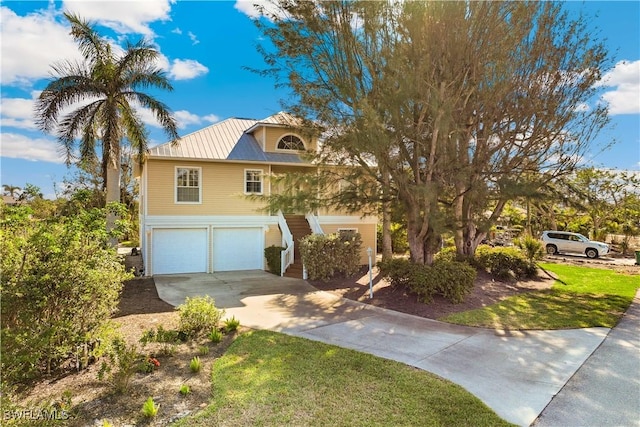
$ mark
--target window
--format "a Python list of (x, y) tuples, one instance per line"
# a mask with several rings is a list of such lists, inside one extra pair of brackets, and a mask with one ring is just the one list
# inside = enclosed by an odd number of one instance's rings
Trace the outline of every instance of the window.
[(358, 232), (358, 228), (339, 228), (337, 231), (340, 238), (349, 240), (353, 239)]
[(286, 135), (280, 139), (277, 145), (277, 149), (285, 150), (289, 150), (304, 151), (305, 149), (303, 141), (295, 135)]
[(201, 203), (201, 198), (200, 175), (201, 171), (200, 168), (190, 168), (176, 167), (176, 203)]
[(252, 194), (262, 194), (262, 178), (263, 170), (245, 170), (245, 193)]

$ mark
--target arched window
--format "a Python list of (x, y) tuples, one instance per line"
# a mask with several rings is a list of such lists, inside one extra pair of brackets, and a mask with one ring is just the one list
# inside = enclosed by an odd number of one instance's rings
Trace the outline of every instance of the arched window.
[(283, 150), (289, 150), (304, 151), (305, 149), (303, 141), (298, 137), (294, 135), (286, 135), (280, 139), (277, 145), (277, 148)]

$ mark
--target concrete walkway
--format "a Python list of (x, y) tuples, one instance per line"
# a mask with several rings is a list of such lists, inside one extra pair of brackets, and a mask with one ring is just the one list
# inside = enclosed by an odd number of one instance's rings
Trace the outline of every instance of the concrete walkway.
[(534, 425), (538, 427), (571, 426), (640, 426), (640, 290), (638, 290), (634, 302), (616, 327), (612, 329), (606, 338), (598, 348), (578, 370), (544, 410)]
[[(353, 349), (402, 362), (433, 373), (460, 385), (479, 398), (505, 420), (524, 426), (529, 426), (603, 341), (609, 332), (608, 328), (591, 328), (575, 330), (508, 332), (457, 326), (379, 308), (337, 297), (330, 293), (319, 291), (302, 280), (277, 277), (261, 271), (207, 274), (154, 276), (160, 298), (173, 305), (180, 305), (188, 296), (209, 295), (215, 299), (217, 307), (225, 309), (228, 317), (235, 316), (244, 325), (252, 328), (272, 330)], [(562, 422), (555, 425), (569, 425), (572, 423)]]

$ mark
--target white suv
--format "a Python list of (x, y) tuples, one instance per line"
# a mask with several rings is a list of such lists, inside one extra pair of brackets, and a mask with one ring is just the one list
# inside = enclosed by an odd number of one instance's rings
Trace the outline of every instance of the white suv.
[(543, 231), (541, 239), (545, 244), (547, 254), (556, 254), (560, 252), (568, 252), (585, 254), (589, 258), (596, 258), (602, 255), (606, 255), (609, 251), (609, 245), (601, 242), (591, 241), (586, 237), (580, 234), (576, 233), (560, 231)]

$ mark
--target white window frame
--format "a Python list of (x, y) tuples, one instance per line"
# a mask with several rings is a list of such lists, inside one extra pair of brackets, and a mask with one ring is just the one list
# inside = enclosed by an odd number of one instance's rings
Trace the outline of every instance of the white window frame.
[[(202, 204), (202, 179), (203, 179), (201, 167), (185, 166), (176, 166), (174, 176), (174, 200), (175, 204), (188, 204), (193, 205)], [(178, 176), (181, 169), (193, 170), (197, 170), (198, 174), (198, 201), (178, 201)], [(183, 188), (197, 188), (188, 186)]]
[[(248, 194), (263, 195), (264, 193), (264, 170), (260, 169), (244, 169), (244, 176), (243, 180), (244, 190), (244, 194)], [(247, 191), (247, 184), (250, 182), (259, 182), (260, 184), (260, 192), (255, 192)], [(250, 172), (255, 172), (259, 173), (259, 181), (248, 181), (247, 178), (247, 173)]]
[[(277, 140), (276, 145), (275, 147), (277, 151), (284, 152), (293, 152), (297, 153), (306, 151), (307, 147), (307, 146), (303, 138), (300, 137), (300, 136), (293, 133), (288, 133), (284, 135), (283, 135)], [(292, 136), (298, 138), (302, 144), (304, 149), (300, 150), (291, 149), (283, 148), (279, 148), (280, 143), (284, 138), (289, 136)]]

